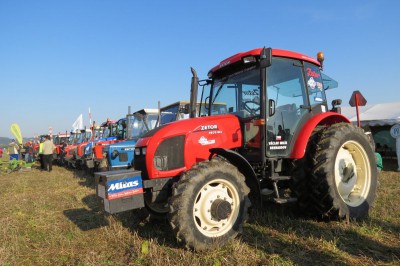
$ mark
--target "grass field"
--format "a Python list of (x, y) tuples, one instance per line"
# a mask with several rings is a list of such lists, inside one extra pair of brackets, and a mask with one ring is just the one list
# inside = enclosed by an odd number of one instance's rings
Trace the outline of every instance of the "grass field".
[(257, 214), (252, 215), (250, 221), (245, 224), (243, 234), (225, 246), (211, 251), (198, 253), (186, 250), (176, 243), (167, 223), (147, 221), (146, 213), (141, 210), (119, 214), (118, 216), (105, 216), (101, 211), (96, 201), (93, 178), (80, 171), (69, 170), (55, 166), (52, 173), (38, 171), (34, 168), (28, 171), (22, 171), (0, 176), (0, 200), (2, 204), (0, 220), (0, 265), (7, 265), (400, 265), (400, 173), (395, 172), (395, 162), (386, 162), (380, 177), (377, 199), (368, 219), (357, 223), (334, 222), (326, 223), (292, 217), (286, 206), (267, 206)]

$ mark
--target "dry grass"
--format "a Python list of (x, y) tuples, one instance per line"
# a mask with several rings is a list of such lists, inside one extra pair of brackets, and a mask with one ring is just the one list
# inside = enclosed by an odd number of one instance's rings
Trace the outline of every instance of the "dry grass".
[(381, 173), (377, 202), (370, 214), (370, 218), (363, 222), (348, 224), (337, 222), (326, 223), (299, 219), (291, 216), (286, 206), (268, 206), (261, 212), (252, 216), (251, 220), (245, 226), (243, 235), (223, 247), (207, 252), (197, 253), (186, 250), (177, 244), (166, 223), (158, 222), (148, 222), (143, 211), (128, 212), (114, 216), (104, 216), (97, 205), (92, 177), (86, 176), (81, 172), (55, 167), (52, 173), (41, 172), (36, 169), (0, 176), (0, 181), (2, 210), (0, 220), (0, 229), (0, 265), (400, 265), (400, 192), (399, 188), (400, 174), (394, 171), (395, 163), (385, 163), (385, 171)]

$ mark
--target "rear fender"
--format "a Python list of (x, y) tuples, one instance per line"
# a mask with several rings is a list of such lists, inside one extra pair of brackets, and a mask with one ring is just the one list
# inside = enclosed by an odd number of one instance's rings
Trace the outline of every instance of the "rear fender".
[(246, 184), (250, 189), (250, 198), (253, 206), (260, 207), (262, 206), (260, 191), (260, 186), (255, 173), (251, 165), (243, 156), (236, 152), (231, 150), (220, 148), (209, 149), (211, 153), (209, 159), (210, 160), (216, 155), (221, 156), (227, 160), (233, 165), (238, 168), (239, 171), (244, 175)]
[(336, 123), (344, 122), (351, 123), (347, 118), (340, 114), (332, 112), (326, 112), (317, 115), (313, 117), (305, 123), (296, 140), (293, 149), (292, 153), (289, 157), (295, 159), (299, 159), (304, 156), (308, 141), (314, 129), (319, 125), (323, 125), (328, 126), (332, 125)]

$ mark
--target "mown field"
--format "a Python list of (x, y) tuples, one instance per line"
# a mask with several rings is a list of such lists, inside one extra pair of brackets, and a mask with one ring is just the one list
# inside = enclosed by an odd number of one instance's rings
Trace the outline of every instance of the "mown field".
[(1, 204), (0, 229), (0, 265), (7, 265), (400, 265), (400, 173), (395, 172), (395, 162), (385, 162), (385, 171), (381, 174), (377, 200), (369, 218), (362, 222), (351, 223), (339, 222), (326, 223), (300, 219), (291, 215), (288, 207), (267, 205), (264, 210), (252, 215), (250, 221), (245, 224), (243, 234), (225, 246), (206, 252), (193, 252), (182, 248), (175, 240), (166, 222), (148, 222), (145, 212), (141, 210), (119, 214), (118, 216), (105, 216), (101, 211), (96, 201), (93, 178), (80, 171), (69, 170), (55, 166), (52, 173), (44, 172), (34, 169), (0, 176), (0, 198)]

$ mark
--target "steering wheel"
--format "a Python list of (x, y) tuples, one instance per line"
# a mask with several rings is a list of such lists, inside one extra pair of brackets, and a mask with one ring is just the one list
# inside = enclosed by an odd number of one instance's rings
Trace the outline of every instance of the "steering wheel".
[[(260, 110), (260, 104), (257, 102), (253, 100), (247, 100), (249, 101), (244, 101), (243, 104), (243, 108), (251, 114), (252, 116), (257, 115)], [(250, 104), (257, 105), (258, 107), (259, 108), (254, 108), (250, 107)]]

